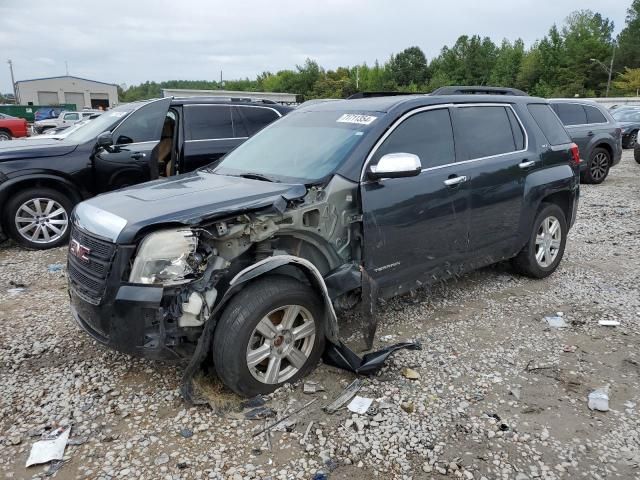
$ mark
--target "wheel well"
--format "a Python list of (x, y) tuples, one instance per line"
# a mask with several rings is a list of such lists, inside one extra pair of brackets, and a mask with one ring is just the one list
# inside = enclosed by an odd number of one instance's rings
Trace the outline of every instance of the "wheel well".
[(570, 198), (570, 193), (565, 191), (561, 192), (558, 192), (547, 196), (542, 199), (541, 203), (550, 203), (558, 205), (564, 212), (567, 223), (570, 224), (571, 215), (572, 215)]
[(0, 127), (0, 132), (5, 132), (9, 134), (10, 135), (11, 135), (11, 131), (9, 129), (2, 127)]

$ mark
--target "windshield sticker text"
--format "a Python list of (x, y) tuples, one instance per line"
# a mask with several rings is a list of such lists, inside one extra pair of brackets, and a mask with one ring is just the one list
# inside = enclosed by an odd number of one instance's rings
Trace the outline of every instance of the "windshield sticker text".
[(336, 122), (343, 123), (350, 123), (368, 125), (372, 123), (377, 117), (373, 116), (356, 114), (343, 114)]

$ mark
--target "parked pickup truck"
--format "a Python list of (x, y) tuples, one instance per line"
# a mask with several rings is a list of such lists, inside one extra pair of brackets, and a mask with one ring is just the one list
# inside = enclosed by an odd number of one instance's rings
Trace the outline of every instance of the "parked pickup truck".
[(292, 108), (270, 103), (204, 98), (166, 99), (129, 103), (110, 110), (60, 140), (54, 138), (27, 140), (0, 143), (0, 223), (2, 230), (17, 242), (29, 248), (41, 249), (59, 246), (67, 241), (69, 234), (69, 217), (75, 204), (94, 195), (147, 181), (190, 171), (216, 161), (261, 128), (289, 112)]
[(27, 137), (29, 133), (28, 124), (26, 120), (19, 118), (13, 117), (9, 115), (0, 113), (0, 141), (7, 141), (16, 138)]
[(48, 130), (63, 127), (67, 127), (86, 119), (94, 118), (102, 114), (104, 112), (96, 110), (94, 111), (90, 110), (78, 111), (74, 112), (70, 111), (63, 111), (57, 116), (59, 117), (42, 120), (34, 121), (34, 129), (36, 133), (40, 134)]
[(539, 279), (554, 273), (563, 256), (569, 230), (575, 220), (578, 205), (580, 153), (546, 100), (525, 96), (491, 95), (423, 95), (370, 98), (314, 103), (290, 113), (229, 153), (219, 164), (163, 181), (155, 181), (106, 194), (79, 204), (74, 211), (68, 258), (68, 281), (73, 317), (88, 334), (106, 346), (131, 354), (158, 359), (190, 358), (189, 372), (211, 357), (219, 379), (244, 397), (272, 391), (284, 383), (296, 381), (315, 367), (326, 345), (341, 346), (336, 310), (362, 303), (369, 347), (375, 332), (375, 302), (497, 262), (510, 259), (518, 272)]

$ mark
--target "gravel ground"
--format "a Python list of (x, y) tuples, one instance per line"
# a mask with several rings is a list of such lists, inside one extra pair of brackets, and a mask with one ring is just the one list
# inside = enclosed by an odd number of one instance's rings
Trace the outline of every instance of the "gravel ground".
[[(360, 416), (343, 409), (330, 416), (321, 410), (354, 378), (351, 374), (322, 365), (309, 377), (325, 387), (324, 393), (303, 394), (301, 384), (283, 388), (267, 398), (267, 405), (283, 416), (317, 397), (317, 401), (300, 414), (292, 430), (251, 437), (265, 422), (245, 419), (237, 398), (212, 381), (203, 381), (212, 406), (186, 407), (178, 393), (181, 366), (134, 359), (100, 347), (73, 324), (68, 309), (64, 272), (48, 272), (48, 264), (64, 263), (65, 249), (32, 253), (5, 244), (0, 253), (0, 478), (42, 478), (53, 473), (59, 479), (92, 478), (232, 478), (309, 479), (323, 471), (330, 479), (413, 478), (514, 479), (547, 478), (640, 478), (640, 324), (639, 272), (640, 268), (640, 168), (629, 151), (602, 186), (583, 186), (578, 222), (571, 232), (564, 260), (556, 274), (540, 282), (513, 275), (506, 265), (476, 271), (455, 282), (388, 302), (383, 306), (376, 347), (406, 339), (421, 339), (424, 350), (396, 352), (377, 377), (368, 379), (359, 394), (374, 399), (371, 412)], [(71, 438), (79, 445), (67, 445), (65, 461), (55, 473), (48, 466), (24, 467), (31, 446), (46, 429), (72, 424)], [(589, 411), (586, 398), (593, 388), (609, 387), (610, 411)], [(562, 311), (567, 328), (550, 328), (543, 318)], [(410, 381), (401, 374), (407, 366), (421, 377)], [(599, 327), (598, 320), (619, 320), (619, 327)], [(11, 293), (16, 283), (26, 285), (23, 292)], [(357, 317), (345, 320), (353, 332)], [(355, 346), (361, 341), (355, 332), (349, 340)]]

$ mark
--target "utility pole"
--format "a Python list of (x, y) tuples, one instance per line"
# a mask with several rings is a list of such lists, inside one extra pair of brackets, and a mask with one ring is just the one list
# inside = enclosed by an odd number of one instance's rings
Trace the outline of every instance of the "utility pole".
[(615, 55), (615, 49), (616, 47), (614, 43), (613, 50), (610, 65), (608, 75), (608, 79), (605, 97), (609, 97), (609, 92), (612, 78), (612, 74)]
[(18, 103), (18, 99), (16, 87), (16, 83), (15, 82), (13, 69), (12, 60), (9, 59), (7, 62), (9, 66), (13, 91), (14, 97), (14, 101), (17, 106)]
[(356, 66), (356, 90), (359, 90), (359, 66)]

